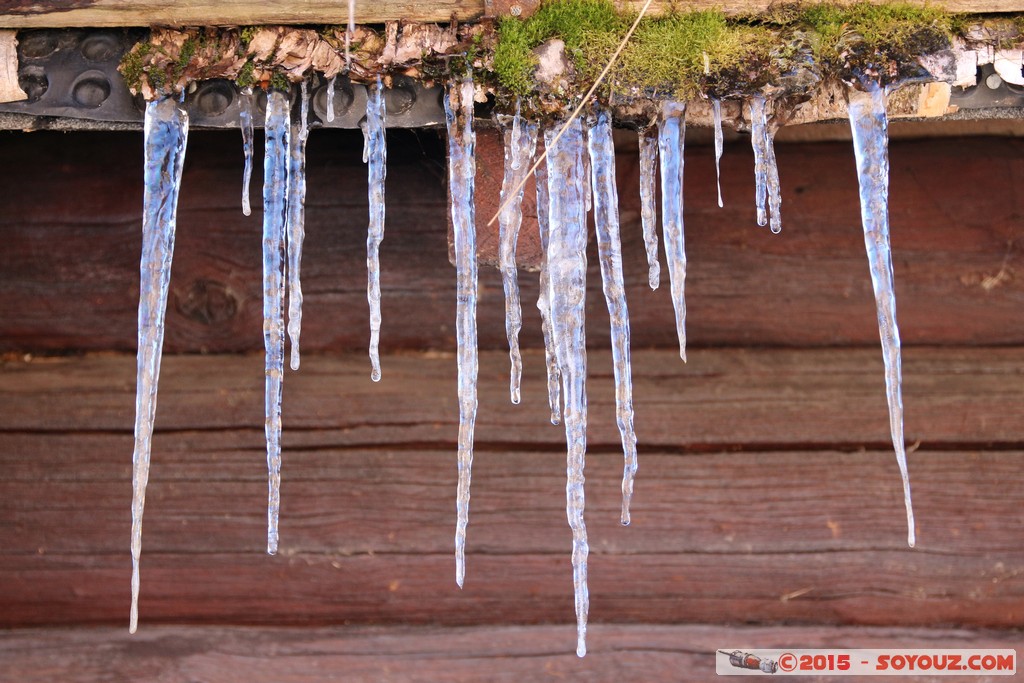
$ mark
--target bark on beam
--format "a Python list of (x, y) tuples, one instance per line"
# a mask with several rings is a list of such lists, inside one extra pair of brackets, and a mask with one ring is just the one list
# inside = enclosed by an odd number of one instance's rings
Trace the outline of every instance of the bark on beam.
[[(272, 3), (254, 3), (247, 0), (171, 0), (165, 3), (148, 0), (29, 0), (4, 3), (0, 8), (0, 28), (112, 27), (161, 25), (170, 26), (217, 26), (279, 24), (343, 24), (348, 22), (347, 2), (338, 0), (294, 0)], [(355, 16), (356, 23), (367, 24), (396, 20), (427, 22), (446, 22), (454, 18), (464, 22), (484, 17), (486, 4), (484, 0), (435, 0), (431, 2), (416, 2), (412, 0), (382, 0), (374, 3), (357, 2)], [(650, 10), (652, 14), (662, 13), (671, 6), (687, 9), (720, 9), (731, 15), (764, 11), (772, 4), (771, 0), (691, 0), (683, 3), (655, 0)], [(971, 13), (1014, 12), (1024, 11), (1024, 0), (946, 0), (928, 3), (915, 0), (914, 4), (938, 5), (949, 11)], [(618, 0), (617, 4), (636, 10), (642, 6), (643, 2)]]

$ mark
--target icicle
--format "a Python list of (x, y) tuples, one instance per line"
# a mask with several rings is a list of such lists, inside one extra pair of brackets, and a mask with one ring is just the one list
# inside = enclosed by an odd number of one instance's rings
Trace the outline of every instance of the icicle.
[(639, 136), (640, 186), (642, 227), (649, 270), (649, 285), (652, 290), (656, 290), (660, 283), (660, 264), (658, 258), (657, 213), (655, 188), (658, 145), (657, 139), (645, 130), (640, 130)]
[(370, 332), (369, 353), (371, 364), (371, 379), (376, 382), (382, 377), (378, 350), (381, 321), (380, 265), (379, 248), (384, 236), (385, 214), (385, 203), (384, 199), (386, 168), (386, 147), (385, 124), (386, 110), (381, 80), (378, 75), (376, 85), (369, 89), (366, 113), (366, 124), (363, 129), (365, 156), (368, 166), (369, 225), (367, 238), (368, 300), (370, 312)]
[[(773, 233), (781, 233), (781, 191), (773, 141), (774, 133), (768, 124), (765, 98), (761, 95), (752, 99), (750, 104), (751, 116), (751, 132), (755, 163), (755, 174), (757, 219), (758, 225), (763, 226), (769, 223), (769, 209), (770, 211), (770, 228)], [(766, 210), (766, 197), (768, 208)]]
[[(518, 339), (522, 324), (522, 316), (516, 264), (516, 246), (522, 219), (523, 180), (534, 156), (537, 138), (537, 125), (530, 122), (523, 122), (517, 110), (513, 120), (512, 129), (504, 132), (505, 168), (499, 204), (504, 207), (499, 216), (499, 269), (502, 275), (505, 303), (507, 339), (509, 343), (511, 364), (510, 379), (510, 394), (513, 405), (520, 403), (520, 386), (522, 363)], [(515, 188), (519, 188), (513, 200), (507, 201), (509, 194)]]
[(348, 22), (345, 37), (345, 43), (344, 48), (345, 52), (346, 72), (351, 72), (351, 54), (350, 52), (351, 42), (355, 29), (355, 0), (348, 0)]
[(139, 569), (145, 496), (149, 473), (151, 446), (161, 362), (165, 316), (174, 245), (177, 203), (188, 132), (188, 117), (186, 111), (171, 97), (148, 103), (145, 113), (145, 133), (143, 239), (138, 326), (137, 387), (133, 479), (131, 550), (132, 560), (130, 633), (137, 630), (140, 580)]
[(298, 370), (300, 365), (300, 341), (303, 298), (301, 288), (300, 269), (304, 236), (304, 206), (306, 191), (305, 166), (305, 151), (308, 134), (308, 114), (309, 96), (307, 82), (301, 82), (300, 119), (298, 126), (292, 124), (289, 145), (287, 246), (288, 264), (286, 269), (288, 282), (288, 323), (287, 330), (291, 345), (291, 355), (290, 366), (292, 370)]
[(849, 115), (856, 158), (860, 190), (861, 212), (865, 241), (876, 304), (885, 369), (885, 378), (890, 419), (891, 435), (902, 479), (908, 528), (908, 545), (915, 546), (915, 528), (905, 450), (904, 446), (900, 340), (895, 311), (895, 299), (888, 219), (888, 187), (889, 165), (887, 151), (887, 121), (885, 91), (880, 87), (871, 83), (867, 92), (851, 91), (849, 98)]
[(676, 325), (681, 357), (686, 362), (685, 303), (685, 291), (686, 261), (683, 222), (683, 187), (685, 120), (686, 104), (667, 101), (663, 106), (662, 116), (659, 122), (659, 149), (661, 172), (662, 206), (662, 229), (670, 280), (671, 291), (676, 318)]
[(604, 293), (611, 323), (611, 337), (616, 388), (616, 419), (622, 442), (625, 463), (622, 486), (623, 497), (621, 519), (623, 525), (630, 524), (630, 504), (637, 465), (637, 455), (632, 396), (630, 350), (630, 330), (623, 275), (615, 168), (614, 144), (610, 118), (607, 111), (599, 111), (595, 123), (588, 131), (589, 154), (591, 161), (593, 192), (595, 205), (594, 218)]
[[(592, 212), (593, 204), (592, 189), (589, 181), (584, 183), (583, 193), (584, 191), (584, 206), (586, 213)], [(590, 178), (591, 174), (590, 162), (589, 155), (584, 154), (583, 161), (583, 166), (584, 178)], [(586, 144), (586, 132), (584, 129), (584, 147)]]
[(448, 133), (451, 212), (455, 245), (457, 280), (457, 313), (456, 318), (458, 385), (460, 420), (458, 443), (458, 472), (456, 551), (456, 582), (462, 588), (465, 574), (465, 538), (468, 521), (474, 431), (477, 407), (477, 390), (478, 362), (476, 316), (477, 290), (477, 259), (474, 200), (475, 172), (475, 135), (473, 128), (474, 83), (469, 76), (460, 85), (450, 85), (444, 100)]
[(723, 154), (724, 138), (722, 124), (721, 101), (712, 97), (711, 101), (713, 106), (714, 126), (714, 134), (716, 178), (718, 205), (721, 209), (724, 206), (721, 189), (720, 174), (720, 161)]
[(253, 140), (254, 136), (252, 110), (253, 106), (253, 93), (251, 88), (244, 88), (241, 93), (240, 104), (240, 126), (243, 142), (244, 163), (242, 197), (242, 211), (245, 216), (251, 215), (250, 194), (250, 188), (253, 164)]
[(586, 635), (589, 598), (587, 583), (587, 560), (589, 551), (584, 516), (584, 475), (587, 415), (586, 376), (585, 299), (587, 229), (585, 211), (585, 187), (589, 185), (584, 168), (583, 129), (578, 118), (568, 125), (561, 139), (555, 144), (557, 129), (545, 130), (549, 180), (559, 191), (549, 193), (549, 216), (550, 222), (548, 258), (552, 332), (563, 384), (564, 414), (567, 448), (567, 516), (573, 535), (572, 561), (578, 636), (577, 656), (586, 655)]
[(548, 268), (549, 221), (548, 217), (549, 197), (546, 165), (542, 163), (536, 168), (535, 175), (537, 198), (537, 215), (540, 241), (542, 252), (539, 293), (537, 307), (540, 312), (545, 346), (545, 356), (549, 407), (551, 415), (550, 420), (554, 426), (561, 423), (561, 392), (560, 388), (561, 376), (559, 372), (552, 333), (551, 311)]
[(326, 94), (326, 121), (330, 123), (334, 121), (335, 115), (334, 106), (334, 102), (337, 76), (335, 75), (329, 79)]
[(278, 546), (278, 521), (280, 505), (281, 437), (281, 406), (284, 363), (284, 334), (283, 301), (285, 293), (285, 233), (288, 211), (288, 175), (290, 140), (290, 107), (288, 94), (272, 89), (268, 97), (265, 126), (264, 211), (263, 261), (264, 281), (264, 335), (266, 352), (265, 387), (267, 456), (269, 477), (268, 484), (268, 554), (276, 554)]

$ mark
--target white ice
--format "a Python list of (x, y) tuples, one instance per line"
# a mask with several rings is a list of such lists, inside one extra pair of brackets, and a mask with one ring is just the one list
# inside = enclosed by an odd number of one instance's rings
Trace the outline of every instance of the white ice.
[(240, 102), (240, 126), (243, 142), (244, 163), (242, 195), (242, 211), (245, 216), (251, 215), (250, 194), (250, 188), (253, 165), (253, 141), (254, 135), (253, 112), (253, 92), (251, 88), (244, 88), (241, 93)]
[(303, 295), (300, 276), (304, 228), (306, 184), (305, 165), (305, 152), (308, 135), (308, 117), (309, 95), (307, 81), (301, 83), (300, 102), (300, 122), (291, 126), (289, 145), (287, 233), (286, 242), (288, 262), (286, 270), (288, 283), (288, 319), (287, 330), (290, 342), (290, 366), (292, 370), (298, 370), (300, 365), (300, 343)]
[(385, 132), (386, 114), (383, 85), (379, 76), (375, 85), (369, 88), (366, 112), (366, 124), (363, 128), (364, 140), (364, 162), (368, 164), (368, 185), (369, 219), (367, 238), (367, 266), (368, 276), (367, 293), (370, 315), (370, 330), (369, 353), (371, 365), (371, 379), (376, 382), (382, 377), (378, 346), (382, 321), (381, 306), (380, 270), (379, 248), (384, 236), (385, 216), (386, 138)]

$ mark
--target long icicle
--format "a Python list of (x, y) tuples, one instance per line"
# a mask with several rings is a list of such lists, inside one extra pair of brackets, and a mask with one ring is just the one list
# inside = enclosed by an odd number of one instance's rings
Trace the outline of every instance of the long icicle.
[(145, 497), (148, 480), (164, 331), (164, 324), (175, 237), (176, 211), (188, 132), (188, 117), (186, 111), (171, 97), (148, 103), (145, 113), (144, 206), (142, 232), (143, 241), (140, 274), (140, 296), (138, 324), (137, 386), (133, 478), (131, 549), (132, 565), (130, 622), (129, 631), (134, 634), (137, 629), (140, 580), (139, 570)]
[(552, 331), (563, 385), (564, 415), (567, 449), (567, 516), (573, 535), (572, 565), (577, 623), (577, 656), (586, 655), (586, 637), (589, 600), (587, 581), (587, 562), (589, 551), (584, 515), (584, 478), (587, 414), (586, 379), (585, 299), (587, 233), (585, 208), (587, 179), (584, 170), (583, 128), (578, 118), (565, 127), (561, 139), (555, 140), (558, 131), (552, 129), (545, 131), (549, 180), (559, 191), (549, 193), (549, 213), (550, 225), (548, 257)]
[(652, 290), (656, 290), (660, 284), (660, 265), (658, 255), (656, 188), (657, 177), (656, 172), (658, 149), (658, 139), (646, 129), (639, 132), (639, 159), (641, 210), (642, 228), (648, 265), (649, 285)]
[[(524, 184), (520, 182), (522, 176), (526, 174), (535, 152), (537, 137), (537, 123), (523, 121), (517, 108), (512, 128), (504, 132), (504, 174), (501, 192), (501, 204), (504, 208), (499, 215), (499, 267), (502, 277), (505, 301), (506, 331), (510, 352), (510, 397), (513, 404), (519, 404), (522, 362), (518, 339), (522, 324), (522, 315), (516, 263), (516, 247), (522, 220), (522, 199)], [(515, 188), (519, 188), (517, 197), (507, 202), (508, 196)]]
[(267, 553), (276, 554), (278, 547), (278, 522), (280, 506), (281, 462), (281, 408), (285, 337), (283, 307), (285, 291), (285, 240), (288, 209), (288, 170), (290, 131), (290, 102), (287, 94), (275, 89), (268, 94), (265, 127), (263, 268), (264, 286), (264, 335), (266, 355), (265, 380), (266, 435), (268, 470), (268, 534)]
[(287, 330), (291, 345), (290, 366), (292, 370), (298, 370), (300, 366), (300, 341), (303, 297), (301, 287), (300, 273), (304, 232), (305, 203), (306, 189), (305, 158), (306, 143), (308, 136), (308, 119), (309, 95), (307, 81), (301, 83), (300, 110), (300, 120), (297, 125), (292, 124), (289, 143), (287, 244), (288, 316)]
[(367, 264), (368, 276), (367, 295), (370, 313), (370, 330), (369, 353), (371, 364), (371, 381), (380, 381), (381, 369), (378, 346), (382, 321), (381, 306), (380, 269), (379, 248), (384, 236), (385, 216), (386, 138), (386, 111), (383, 87), (379, 75), (375, 86), (369, 89), (366, 113), (366, 125), (363, 129), (368, 173), (369, 221), (367, 239)]
[(714, 125), (714, 136), (716, 179), (718, 207), (722, 208), (724, 206), (721, 189), (720, 172), (720, 162), (723, 155), (724, 141), (722, 122), (721, 101), (716, 98), (712, 98)]
[(241, 93), (239, 121), (243, 143), (244, 165), (242, 191), (242, 211), (245, 216), (251, 215), (250, 188), (253, 165), (253, 145), (254, 135), (253, 112), (253, 93), (251, 88), (244, 88)]
[(537, 305), (542, 321), (542, 329), (545, 347), (545, 358), (548, 396), (551, 424), (558, 425), (561, 421), (561, 376), (559, 371), (552, 333), (551, 310), (549, 282), (548, 250), (550, 229), (549, 224), (549, 194), (546, 164), (539, 164), (535, 171), (537, 202), (537, 216), (542, 257), (539, 278), (539, 291)]
[(465, 539), (468, 522), (474, 430), (478, 403), (477, 394), (478, 360), (476, 319), (477, 289), (477, 258), (474, 198), (475, 176), (475, 134), (473, 130), (474, 85), (470, 76), (460, 84), (451, 84), (444, 99), (448, 136), (451, 213), (455, 245), (457, 280), (457, 310), (456, 319), (458, 386), (460, 421), (458, 441), (458, 469), (456, 549), (456, 583), (462, 588), (465, 575)]
[(888, 208), (888, 187), (889, 173), (886, 101), (885, 90), (872, 83), (866, 92), (851, 91), (849, 97), (849, 115), (855, 152), (860, 190), (861, 212), (868, 261), (876, 303), (880, 337), (882, 345), (892, 441), (902, 479), (908, 530), (908, 546), (915, 546), (915, 525), (904, 442), (900, 339), (896, 317), (893, 269), (889, 235)]
[(686, 261), (683, 222), (683, 182), (686, 104), (668, 101), (664, 104), (659, 126), (659, 151), (661, 171), (662, 205), (662, 224), (664, 244), (669, 272), (672, 299), (675, 311), (677, 332), (681, 359), (686, 362), (686, 342), (685, 319), (686, 313), (685, 292)]
[(594, 217), (604, 294), (610, 318), (613, 364), (616, 389), (616, 420), (622, 442), (624, 458), (621, 523), (627, 526), (630, 522), (630, 506), (637, 467), (637, 439), (634, 428), (630, 351), (630, 329), (623, 274), (613, 136), (610, 116), (606, 110), (597, 112), (596, 122), (588, 131), (589, 154), (591, 162), (594, 203)]
[(757, 225), (762, 226), (768, 225), (768, 215), (766, 203), (767, 195), (767, 151), (766, 146), (767, 136), (765, 130), (767, 126), (765, 109), (767, 100), (762, 96), (755, 96), (750, 101), (751, 133), (751, 141), (754, 159), (755, 177), (755, 201), (757, 216)]

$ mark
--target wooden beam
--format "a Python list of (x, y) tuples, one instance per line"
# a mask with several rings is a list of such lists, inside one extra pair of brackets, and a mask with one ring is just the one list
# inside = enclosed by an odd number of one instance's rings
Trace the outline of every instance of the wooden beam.
[[(1024, 553), (1017, 542), (1024, 534), (1023, 426), (1019, 418), (1024, 358), (1019, 348), (976, 351), (912, 350), (905, 357), (908, 442), (922, 441), (910, 458), (919, 528), (917, 550), (906, 549), (900, 480), (890, 447), (878, 351), (695, 351), (685, 366), (672, 351), (635, 353), (634, 369), (640, 468), (630, 528), (619, 526), (621, 464), (608, 353), (591, 353), (587, 515), (591, 546), (591, 615), (594, 621), (839, 623), (1013, 627), (1024, 609)], [(568, 529), (564, 518), (564, 434), (547, 423), (541, 353), (526, 353), (522, 406), (508, 407), (506, 353), (483, 353), (466, 590), (453, 584), (456, 407), (454, 359), (433, 354), (385, 356), (383, 382), (371, 383), (363, 354), (338, 358), (310, 355), (286, 379), (281, 553), (272, 559), (264, 554), (266, 493), (261, 357), (165, 357), (146, 515), (141, 606), (143, 621), (270, 624), (381, 623), (489, 624), (567, 622), (572, 616)], [(134, 357), (100, 356), (7, 362), (0, 373), (0, 518), (0, 626), (127, 622), (127, 550)]]
[[(295, 0), (273, 3), (254, 3), (247, 0), (175, 0), (164, 2), (149, 0), (59, 0), (52, 2), (37, 0), (19, 0), (0, 5), (0, 28), (116, 27), (121, 26), (219, 26), (273, 24), (345, 24), (348, 20), (347, 2), (335, 0)], [(461, 21), (472, 21), (484, 15), (486, 3), (482, 0), (441, 0), (426, 2), (411, 0), (385, 0), (371, 3), (357, 2), (355, 14), (356, 23), (369, 24), (397, 20), (446, 23), (454, 17)], [(680, 3), (658, 0), (653, 5), (652, 14), (662, 13), (671, 6), (687, 9), (720, 9), (730, 14), (761, 12), (772, 6), (771, 0), (691, 0)], [(950, 11), (976, 13), (1024, 11), (1024, 0), (921, 0), (915, 4), (939, 6)], [(621, 7), (636, 10), (644, 3), (637, 0), (619, 1)]]
[[(777, 146), (783, 201), (783, 233), (777, 236), (757, 227), (754, 212), (753, 161), (748, 137), (728, 144), (721, 164), (725, 209), (717, 207), (713, 149), (696, 145), (687, 146), (686, 203), (688, 333), (691, 345), (878, 346), (877, 320), (864, 247), (852, 146), (848, 142)], [(141, 133), (60, 133), (7, 134), (0, 152), (0, 311), (0, 351), (31, 351), (73, 349), (135, 351), (142, 199)], [(1024, 139), (975, 138), (891, 142), (890, 212), (899, 321), (905, 345), (1024, 345), (1024, 251), (1020, 247), (1017, 179), (1024, 176)], [(237, 131), (191, 133), (181, 195), (166, 336), (168, 352), (262, 352), (260, 176), (253, 180), (254, 215), (243, 217), (238, 203), (243, 160)], [(447, 257), (444, 147), (435, 131), (394, 133), (389, 141), (386, 232), (382, 248), (383, 349), (454, 349), (455, 274)], [(304, 292), (303, 349), (311, 350), (365, 349), (368, 337), (365, 254), (367, 203), (365, 166), (361, 162), (362, 137), (358, 132), (314, 130), (308, 146), (307, 245), (302, 266)], [(668, 347), (677, 342), (665, 266), (660, 290), (650, 292), (639, 215), (638, 166), (633, 137), (617, 158), (626, 284), (635, 348)], [(479, 332), (482, 349), (507, 348), (502, 287), (496, 269), (480, 268)], [(596, 254), (591, 250), (588, 299), (588, 342), (607, 349), (608, 328)], [(522, 272), (525, 348), (541, 348), (536, 273)], [(502, 164), (499, 156), (478, 159), (481, 174)]]
[[(920, 629), (786, 626), (614, 625), (597, 623), (589, 627), (587, 658), (578, 659), (567, 645), (571, 627), (564, 625), (452, 628), (372, 628), (344, 627), (305, 629), (194, 627), (145, 627), (132, 637), (124, 629), (20, 630), (4, 633), (0, 650), (8, 675), (21, 683), (102, 683), (144, 680), (273, 680), (282, 683), (304, 682), (324, 672), (342, 672), (343, 679), (352, 683), (441, 680), (457, 683), (493, 680), (497, 672), (506, 680), (585, 680), (592, 683), (618, 683), (624, 680), (703, 682), (715, 679), (715, 651), (724, 647), (773, 648), (1018, 648), (1021, 633), (954, 629)], [(928, 677), (908, 676), (900, 680), (915, 683)]]

